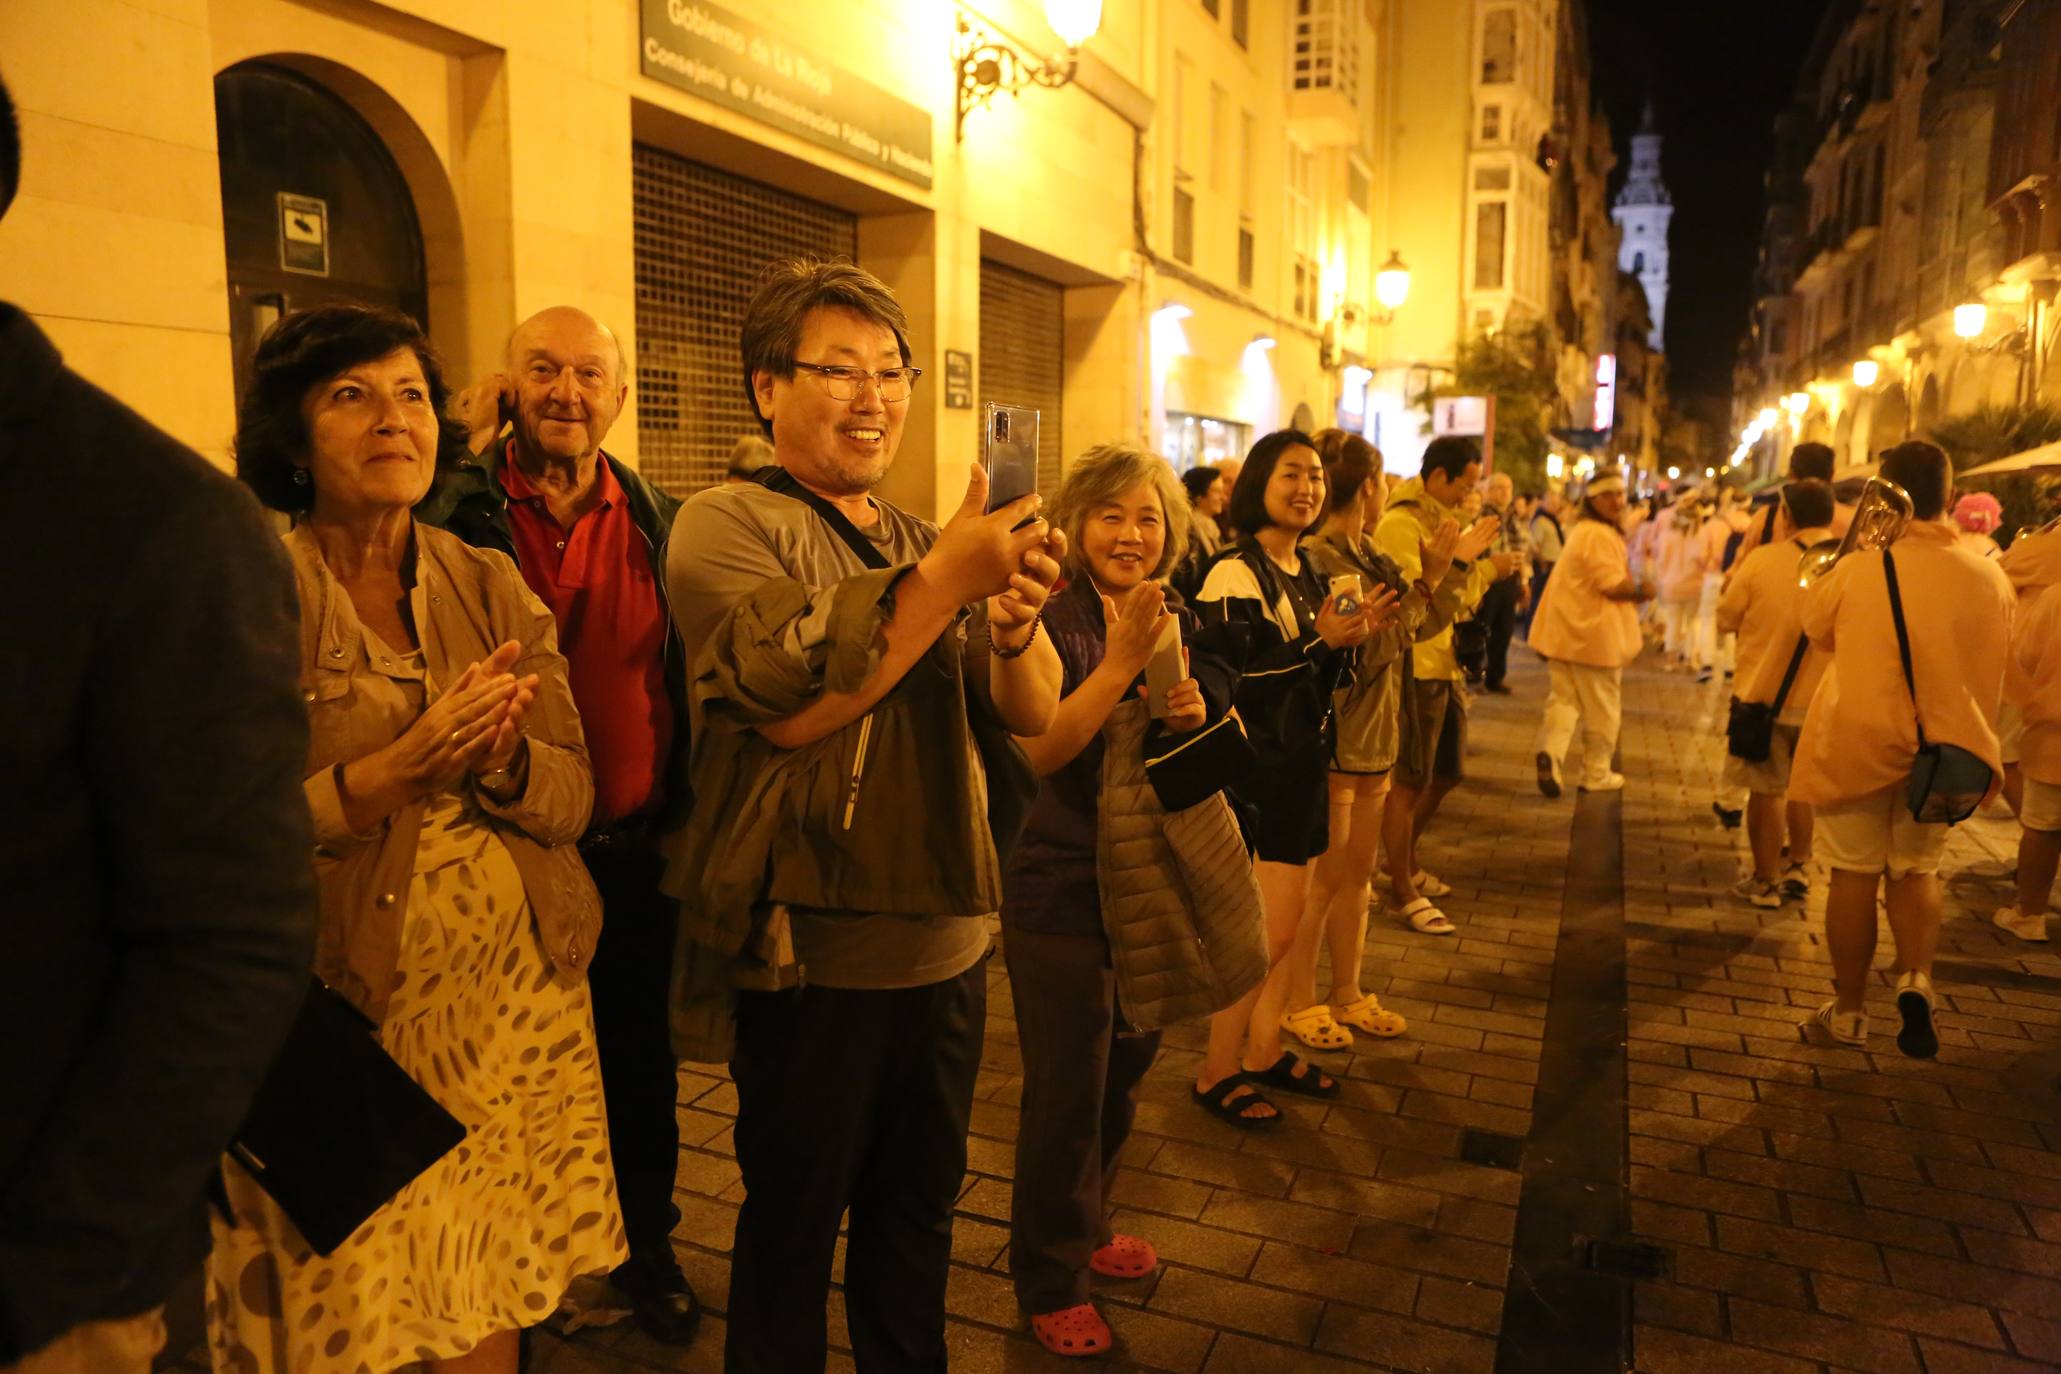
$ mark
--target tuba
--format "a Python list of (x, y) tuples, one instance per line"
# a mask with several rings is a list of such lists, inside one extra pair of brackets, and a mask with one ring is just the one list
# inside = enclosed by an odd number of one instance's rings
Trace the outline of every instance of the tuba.
[(1914, 507), (1910, 497), (1899, 485), (1878, 475), (1867, 479), (1848, 530), (1842, 539), (1821, 541), (1807, 549), (1801, 557), (1798, 568), (1799, 585), (1808, 589), (1855, 549), (1884, 549), (1899, 537), (1912, 517)]

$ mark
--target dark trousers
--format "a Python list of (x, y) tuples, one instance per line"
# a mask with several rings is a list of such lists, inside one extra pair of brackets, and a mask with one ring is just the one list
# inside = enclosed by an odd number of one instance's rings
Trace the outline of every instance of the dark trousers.
[(1486, 630), (1485, 683), (1491, 687), (1503, 685), (1507, 673), (1508, 652), (1515, 628), (1519, 590), (1518, 578), (1510, 577), (1492, 584), (1485, 593), (1475, 615)]
[(1118, 1035), (1116, 984), (1106, 940), (1098, 936), (1039, 933), (1010, 928), (1003, 937), (1024, 1069), (1012, 1204), (1011, 1271), (1020, 1306), (1033, 1315), (1063, 1310), (1089, 1300), (1089, 1256), (1108, 1240), (1108, 1189), (1134, 1118), (1137, 1086), (1157, 1055), (1161, 1034)]
[(673, 1201), (680, 1147), (677, 1119), (677, 1063), (670, 1044), (668, 997), (677, 917), (674, 903), (658, 890), (663, 861), (642, 848), (598, 848), (582, 853), (603, 901), (603, 927), (589, 974), (598, 1051), (618, 1194), (633, 1264), (660, 1270), (678, 1267), (669, 1236), (681, 1217)]
[(840, 1218), (850, 1209), (844, 1285), (848, 1332), (859, 1374), (929, 1374), (947, 1369), (944, 1298), (951, 1251), (952, 1214), (966, 1168), (966, 1138), (984, 1034), (985, 962), (950, 980), (905, 990), (855, 990), (810, 986), (779, 993), (741, 992), (732, 1073), (739, 1098), (734, 1147), (747, 1194), (738, 1217), (731, 1269), (725, 1370), (732, 1374), (818, 1374), (826, 1360), (825, 1309)]

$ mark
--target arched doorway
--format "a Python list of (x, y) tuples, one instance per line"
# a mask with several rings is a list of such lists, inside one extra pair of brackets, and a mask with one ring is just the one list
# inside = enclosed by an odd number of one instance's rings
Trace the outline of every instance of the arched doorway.
[(1916, 423), (1916, 430), (1920, 435), (1929, 437), (1940, 417), (1941, 397), (1937, 373), (1928, 375), (1921, 390)]
[(264, 330), (286, 310), (335, 301), (395, 307), (429, 328), (422, 235), (412, 194), (392, 155), (370, 126), (343, 100), (307, 76), (267, 62), (244, 62), (224, 70), (214, 80), (235, 378), (239, 396), (248, 380), (250, 359)]
[(1900, 443), (1906, 438), (1909, 422), (1909, 408), (1906, 392), (1901, 384), (1891, 383), (1876, 397), (1870, 410), (1865, 449), (1870, 460), (1884, 450)]

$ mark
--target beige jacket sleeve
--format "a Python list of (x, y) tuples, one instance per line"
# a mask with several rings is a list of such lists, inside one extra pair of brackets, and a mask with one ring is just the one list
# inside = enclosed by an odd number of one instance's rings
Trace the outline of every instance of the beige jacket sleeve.
[(566, 661), (558, 650), (554, 617), (509, 562), (497, 567), (488, 582), (489, 613), (501, 636), (518, 640), (524, 647), (512, 672), (518, 677), (538, 675), (537, 695), (526, 717), (527, 773), (522, 791), (506, 803), (496, 801), (482, 788), (474, 787), (482, 808), (516, 825), (545, 846), (573, 842), (584, 832), (591, 816), (594, 794), (591, 767), (581, 724), (571, 693)]
[(364, 832), (353, 831), (346, 820), (337, 774), (343, 764), (326, 767), (304, 778), (304, 792), (310, 811), (317, 856), (324, 858), (340, 858), (380, 838), (386, 831), (390, 818), (383, 818)]

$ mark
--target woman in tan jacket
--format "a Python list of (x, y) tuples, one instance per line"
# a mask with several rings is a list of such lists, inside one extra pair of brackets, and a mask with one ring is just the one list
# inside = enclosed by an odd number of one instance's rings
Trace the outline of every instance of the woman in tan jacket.
[(217, 1370), (383, 1373), (423, 1361), (440, 1373), (513, 1374), (520, 1330), (551, 1314), (574, 1279), (625, 1259), (584, 973), (601, 924), (598, 897), (574, 847), (592, 809), (592, 776), (551, 617), (504, 555), (472, 549), (409, 514), (431, 483), (446, 395), (436, 359), (413, 321), (389, 312), (333, 305), (284, 317), (262, 340), (238, 419), (237, 472), (267, 504), (297, 518), (287, 540), (302, 604), (302, 688), (312, 728), (306, 779), (323, 913), (314, 971), (373, 1019), (392, 1058), (465, 1126), (468, 1136), (327, 1257), (315, 1255), (290, 1220), (235, 1162), (224, 1165), (234, 1224), (217, 1221), (207, 1289), (211, 1347)]

